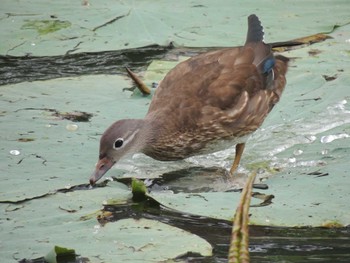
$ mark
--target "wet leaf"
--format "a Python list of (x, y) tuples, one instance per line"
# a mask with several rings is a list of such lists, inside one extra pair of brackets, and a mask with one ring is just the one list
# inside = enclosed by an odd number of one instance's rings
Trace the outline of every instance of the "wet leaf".
[[(262, 7), (253, 0), (245, 1), (243, 5), (224, 0), (218, 4), (212, 1), (206, 1), (199, 5), (195, 5), (191, 2), (186, 2), (171, 4), (167, 2), (141, 1), (136, 4), (131, 1), (120, 3), (107, 4), (109, 2), (93, 5), (82, 5), (78, 3), (68, 2), (64, 4), (59, 2), (48, 5), (42, 0), (38, 0), (33, 3), (21, 8), (17, 3), (9, 0), (4, 0), (2, 8), (4, 15), (2, 22), (3, 28), (14, 28), (7, 32), (1, 49), (12, 55), (24, 55), (29, 53), (36, 55), (53, 55), (71, 53), (133, 48), (155, 44), (165, 46), (172, 42), (177, 46), (199, 47), (218, 46), (224, 47), (241, 45), (244, 43), (246, 22), (245, 17), (250, 13), (246, 10), (256, 10), (263, 22), (266, 30), (267, 42), (284, 41), (323, 32), (329, 33), (343, 25), (349, 22), (348, 10), (344, 7), (345, 3), (331, 5), (325, 1), (317, 2), (319, 11), (314, 10), (313, 1), (306, 1), (301, 4), (288, 4), (288, 12), (284, 11), (286, 7), (284, 2), (278, 2), (271, 0), (265, 1)], [(49, 20), (46, 9), (55, 11), (54, 17)], [(271, 14), (267, 6), (274, 6), (274, 10), (284, 10)], [(39, 31), (39, 36), (32, 34), (33, 29)], [(57, 18), (67, 17), (67, 20)], [(315, 12), (310, 14), (309, 9)], [(16, 33), (20, 30), (21, 34)]]
[(76, 256), (75, 251), (74, 249), (70, 249), (58, 246), (56, 246), (43, 258), (49, 263), (56, 263), (64, 261), (75, 261)]
[[(43, 256), (56, 245), (72, 248), (80, 255), (106, 262), (125, 261), (166, 261), (191, 251), (205, 255), (211, 255), (211, 246), (205, 241), (192, 234), (156, 221), (130, 218), (103, 225), (96, 220), (108, 221), (110, 214), (100, 212), (102, 205), (114, 200), (119, 204), (125, 204), (130, 198), (130, 189), (110, 180), (92, 189), (70, 187), (86, 184), (98, 157), (99, 136), (114, 120), (126, 118), (143, 118), (151, 99), (122, 89), (131, 87), (130, 80), (125, 76), (110, 75), (114, 69), (109, 64), (134, 61), (135, 72), (140, 72), (155, 55), (164, 54), (166, 49), (158, 53), (145, 49), (134, 52), (122, 51), (103, 64), (98, 58), (100, 54), (81, 53), (69, 57), (73, 53), (112, 50), (138, 47), (156, 43), (166, 47), (172, 40), (177, 47), (188, 46), (194, 47), (235, 46), (244, 44), (247, 11), (253, 6), (264, 24), (267, 42), (285, 41), (324, 32), (333, 38), (299, 49), (283, 53), (292, 59), (287, 78), (288, 84), (281, 99), (258, 131), (249, 138), (239, 172), (246, 176), (249, 172), (249, 164), (264, 163), (279, 173), (258, 174), (258, 180), (268, 185), (265, 196), (275, 196), (272, 204), (262, 207), (251, 207), (251, 224), (282, 226), (337, 226), (348, 225), (350, 221), (348, 166), (350, 162), (349, 145), (350, 125), (348, 85), (350, 81), (348, 69), (349, 47), (349, 32), (347, 3), (330, 4), (320, 0), (316, 11), (312, 0), (290, 5), (285, 13), (285, 2), (269, 0), (262, 5), (250, 0), (238, 5), (230, 1), (218, 5), (215, 1), (206, 1), (200, 4), (147, 1), (108, 4), (99, 2), (89, 6), (77, 2), (53, 1), (49, 6), (41, 0), (30, 1), (22, 8), (17, 1), (3, 0), (1, 26), (10, 30), (2, 30), (1, 52), (2, 78), (16, 72), (17, 67), (10, 66), (22, 64), (25, 58), (12, 56), (44, 56), (59, 55), (54, 60), (41, 57), (40, 66), (55, 68), (55, 78), (48, 81), (31, 81), (1, 86), (1, 145), (0, 158), (2, 181), (0, 188), (0, 208), (3, 213), (1, 221), (2, 233), (1, 260), (8, 262), (25, 258)], [(174, 194), (164, 186), (158, 193), (154, 187), (150, 195), (166, 206), (186, 213), (224, 219), (232, 219), (232, 212), (239, 200), (240, 192), (223, 192), (229, 186), (226, 180), (219, 180), (220, 173), (206, 170), (195, 173), (207, 175), (204, 180), (191, 179), (189, 167), (230, 167), (234, 147), (223, 152), (190, 158), (182, 162), (161, 163), (139, 154), (121, 161), (106, 176), (120, 176), (156, 178), (167, 172), (182, 170), (183, 175), (180, 187), (173, 181)], [(167, 57), (172, 61), (155, 60), (143, 75), (144, 82), (149, 86), (160, 81), (169, 70), (192, 53), (181, 49), (180, 56)], [(43, 27), (42, 34), (33, 34), (41, 25), (22, 27), (26, 21), (44, 21), (50, 19), (44, 9), (56, 10), (52, 19), (62, 21), (65, 16), (71, 25)], [(88, 122), (78, 122), (73, 128), (71, 120), (51, 115), (56, 112), (61, 113), (87, 112), (93, 115)], [(74, 62), (77, 58), (83, 60), (86, 67), (99, 61), (104, 65), (98, 71), (87, 71), (91, 76), (78, 76), (81, 72)], [(69, 70), (61, 73), (59, 65), (69, 58)], [(31, 57), (26, 64), (28, 68), (38, 64), (38, 57)], [(141, 56), (147, 63), (133, 58), (141, 52), (149, 52), (150, 57)], [(29, 143), (19, 142), (18, 138), (36, 138)], [(53, 109), (56, 111), (36, 110), (20, 110), (26, 108)], [(315, 170), (326, 176), (306, 175)], [(336, 76), (336, 80), (328, 81), (322, 76)], [(258, 198), (252, 198), (252, 205), (262, 203)], [(214, 182), (209, 180), (210, 172), (216, 175)], [(64, 74), (77, 77), (58, 78)], [(41, 73), (45, 79), (47, 73), (44, 69)]]

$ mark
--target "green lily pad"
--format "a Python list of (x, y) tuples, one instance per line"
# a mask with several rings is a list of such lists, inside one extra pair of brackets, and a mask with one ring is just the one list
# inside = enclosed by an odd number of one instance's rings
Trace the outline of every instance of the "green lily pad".
[[(244, 44), (246, 29), (246, 17), (251, 13), (256, 12), (264, 23), (267, 40), (272, 42), (292, 39), (321, 32), (329, 32), (338, 26), (349, 22), (347, 3), (343, 2), (330, 3), (326, 1), (318, 1), (316, 10), (314, 1), (305, 1), (301, 5), (299, 1), (286, 2), (269, 0), (259, 4), (253, 0), (248, 0), (243, 3), (223, 0), (218, 2), (210, 1), (170, 3), (166, 1), (151, 1), (153, 0), (118, 2), (109, 0), (102, 3), (90, 3), (90, 1), (63, 1), (53, 2), (48, 5), (45, 0), (31, 0), (25, 5), (9, 0), (2, 0), (1, 23), (4, 28), (11, 29), (2, 32), (2, 41), (0, 45), (0, 53), (14, 55), (24, 55), (29, 53), (35, 55), (61, 55), (67, 52), (92, 52), (104, 50), (115, 50), (145, 46), (153, 44), (166, 45), (171, 42), (179, 46), (203, 47), (214, 46), (235, 46)], [(51, 34), (42, 34), (38, 36), (32, 33), (33, 26), (21, 29), (28, 20), (34, 21), (50, 21), (50, 16), (55, 20), (66, 22), (47, 26), (47, 22), (43, 25), (36, 23), (35, 28)], [(52, 32), (59, 27), (63, 29)]]
[[(286, 226), (349, 226), (350, 218), (348, 167), (350, 162), (349, 67), (349, 25), (341, 26), (349, 22), (348, 2), (317, 1), (317, 9), (314, 1), (301, 1), (278, 2), (271, 0), (260, 2), (250, 0), (243, 3), (229, 1), (175, 2), (144, 1), (138, 2), (91, 2), (89, 6), (80, 1), (54, 1), (48, 5), (42, 0), (18, 1), (3, 0), (1, 5), (0, 24), (5, 30), (1, 30), (0, 54), (19, 56), (28, 54), (46, 56), (72, 53), (131, 48), (154, 44), (167, 45), (171, 40), (178, 46), (234, 46), (243, 44), (246, 32), (246, 17), (252, 12), (256, 12), (264, 23), (267, 42), (281, 41), (321, 32), (329, 32), (338, 27), (325, 42), (283, 53), (291, 59), (287, 87), (281, 99), (261, 127), (248, 141), (239, 171), (240, 174), (249, 174), (251, 164), (268, 164), (259, 167), (264, 173), (258, 177), (270, 187), (262, 193), (275, 196), (270, 205), (251, 208), (251, 224)], [(122, 260), (165, 261), (190, 251), (210, 256), (211, 248), (207, 242), (187, 232), (152, 220), (125, 219), (100, 227), (95, 218), (103, 204), (115, 203), (124, 204), (131, 196), (130, 190), (120, 184), (108, 182), (107, 187), (96, 188), (91, 191), (71, 191), (71, 187), (87, 183), (98, 157), (98, 146), (101, 133), (115, 120), (125, 118), (142, 118), (146, 113), (151, 98), (122, 90), (131, 86), (131, 81), (122, 76), (95, 75), (46, 81), (26, 82), (1, 87), (0, 105), (1, 139), (0, 161), (2, 180), (0, 187), (1, 231), (2, 238), (0, 256), (5, 262), (45, 256), (54, 246), (69, 247), (93, 262)], [(216, 218), (231, 219), (240, 194), (235, 192), (225, 192), (219, 186), (216, 192), (205, 192), (192, 181), (196, 193), (152, 192), (152, 196), (167, 206), (181, 211)], [(231, 165), (234, 147), (220, 153), (190, 158), (181, 162), (159, 162), (139, 154), (123, 160), (105, 176), (133, 176), (154, 178), (167, 172), (195, 166), (227, 168)], [(155, 61), (144, 75), (146, 83), (158, 82), (166, 72), (178, 62)], [(33, 26), (21, 27), (28, 21), (48, 21), (52, 15), (54, 20), (67, 22), (66, 26), (49, 28), (48, 34), (33, 34)], [(91, 118), (84, 122), (65, 119), (54, 115), (46, 109), (54, 109), (61, 113), (83, 112), (91, 114)], [(257, 198), (253, 198), (252, 205), (262, 203)], [(67, 193), (55, 191), (67, 187)], [(269, 166), (278, 173), (271, 174)], [(2, 64), (7, 66), (5, 56)]]
[[(10, 262), (14, 258), (18, 261), (23, 258), (37, 258), (47, 254), (55, 246), (69, 247), (75, 250), (77, 254), (88, 258), (94, 263), (97, 259), (108, 262), (112, 262), (117, 258), (121, 260), (144, 260), (144, 262), (157, 262), (177, 257), (188, 252), (198, 253), (204, 256), (210, 256), (212, 248), (210, 244), (197, 236), (180, 229), (156, 221), (144, 219), (137, 220), (133, 219), (125, 219), (106, 224), (102, 227), (96, 220), (96, 216), (85, 217), (100, 208), (102, 203), (111, 198), (121, 200), (130, 198), (130, 191), (126, 189), (124, 185), (117, 183), (110, 183), (111, 187), (97, 188), (90, 191), (77, 191), (64, 194), (59, 194), (18, 205), (0, 204), (3, 213), (3, 217), (7, 219), (2, 221), (2, 239), (7, 241), (0, 244), (2, 248), (0, 254), (3, 261)], [(36, 216), (27, 216), (31, 214)], [(151, 251), (159, 251), (154, 253)]]
[[(150, 98), (143, 98), (131, 99), (132, 92), (123, 92), (121, 88), (131, 85), (129, 81), (120, 76), (103, 76), (103, 75), (72, 79), (61, 79), (42, 82), (22, 83), (2, 87), (1, 103), (6, 107), (6, 113), (0, 117), (3, 124), (1, 136), (2, 141), (0, 154), (3, 165), (3, 184), (0, 199), (2, 201), (16, 201), (43, 195), (62, 188), (87, 183), (98, 157), (98, 141), (100, 135), (113, 119), (129, 117), (137, 115), (143, 116)], [(73, 112), (77, 110), (90, 113), (94, 116), (90, 122), (79, 122), (66, 120), (52, 115), (48, 108), (57, 110), (59, 112)], [(120, 111), (115, 106), (116, 99), (121, 107), (128, 108), (134, 100), (134, 106), (132, 111), (128, 110)], [(35, 138), (24, 143), (22, 138)], [(15, 151), (19, 154), (11, 154)]]
[[(1, 159), (4, 165), (2, 169), (4, 177), (2, 184), (1, 201), (18, 201), (47, 194), (58, 189), (87, 182), (98, 156), (98, 141), (101, 133), (115, 120), (125, 118), (142, 118), (146, 113), (150, 98), (136, 95), (122, 89), (131, 85), (131, 81), (119, 76), (101, 76), (70, 78), (3, 86), (1, 102), (6, 110), (1, 116), (3, 124), (1, 137), (2, 143)], [(329, 165), (345, 174), (349, 158), (347, 154), (350, 117), (349, 112), (347, 86), (350, 78), (346, 67), (342, 67), (339, 61), (348, 61), (346, 56), (348, 33), (347, 26), (332, 34), (334, 38), (307, 48), (290, 51), (287, 56), (297, 58), (292, 61), (288, 77), (288, 84), (280, 102), (276, 106), (260, 129), (248, 141), (240, 172), (246, 172), (250, 164), (269, 161), (272, 168), (282, 170), (281, 174), (296, 173), (307, 173)], [(232, 162), (234, 147), (220, 153), (190, 158), (182, 162), (158, 162), (142, 155), (126, 158), (107, 174), (116, 176), (124, 173), (128, 175), (150, 177), (158, 176), (165, 172), (193, 166), (215, 166), (228, 168)], [(54, 116), (45, 109), (52, 108), (60, 112), (87, 112), (93, 115), (90, 122), (75, 122), (76, 130), (67, 129), (71, 122)], [(324, 220), (312, 222), (312, 218), (305, 221), (306, 225), (322, 225), (327, 219), (326, 215)], [(256, 224), (275, 224), (261, 216), (261, 220), (255, 219)], [(162, 77), (156, 74), (151, 78), (147, 77), (146, 84), (156, 81)], [(324, 136), (338, 138), (328, 143), (320, 142)], [(336, 80), (328, 81), (323, 76), (337, 74)], [(290, 216), (283, 224), (302, 225), (301, 221), (289, 222)], [(308, 195), (314, 194), (313, 202), (317, 202), (318, 191), (309, 191)], [(341, 213), (345, 216), (338, 222), (348, 224), (347, 213)], [(317, 57), (310, 55), (309, 51), (315, 49), (320, 51)], [(150, 72), (164, 74), (151, 64)], [(338, 185), (339, 177), (333, 176), (331, 185)], [(275, 203), (279, 200), (274, 190), (266, 193), (276, 195)], [(297, 199), (289, 199), (299, 205), (303, 203)], [(301, 190), (296, 187), (289, 191), (297, 193)], [(276, 220), (277, 225), (282, 224), (283, 218)], [(35, 139), (24, 142), (22, 138)], [(347, 186), (347, 182), (342, 182), (342, 186)], [(338, 144), (342, 145), (343, 150), (339, 148)], [(268, 167), (261, 167), (268, 171)], [(346, 207), (342, 202), (338, 204)], [(236, 207), (233, 201), (232, 208)]]
[[(119, 254), (119, 259), (131, 259), (135, 261), (140, 260), (147, 262), (157, 262), (172, 259), (189, 252), (196, 253), (206, 256), (210, 256), (212, 253), (212, 246), (206, 241), (193, 234), (189, 233), (185, 231), (154, 220), (142, 219), (137, 220), (133, 219), (118, 220), (115, 224), (108, 224), (102, 229), (100, 229), (96, 236), (97, 240), (97, 244), (101, 243), (105, 246), (106, 242), (104, 238), (109, 237), (112, 242), (112, 247), (115, 247), (115, 251), (108, 252), (107, 256), (112, 260), (116, 255), (116, 253)], [(103, 251), (96, 251), (96, 256), (100, 254)]]

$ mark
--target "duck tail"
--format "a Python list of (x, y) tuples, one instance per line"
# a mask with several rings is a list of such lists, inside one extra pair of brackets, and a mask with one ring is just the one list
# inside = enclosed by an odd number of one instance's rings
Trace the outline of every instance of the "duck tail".
[(247, 34), (246, 43), (245, 44), (253, 42), (262, 42), (264, 37), (264, 33), (263, 28), (259, 19), (255, 14), (253, 14), (248, 17), (248, 30)]

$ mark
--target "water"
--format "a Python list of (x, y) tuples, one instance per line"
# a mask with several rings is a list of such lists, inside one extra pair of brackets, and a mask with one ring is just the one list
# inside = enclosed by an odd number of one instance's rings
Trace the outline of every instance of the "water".
[(112, 51), (98, 52), (71, 54), (67, 54), (62, 56), (40, 57), (31, 56), (19, 57), (0, 55), (0, 85), (3, 85), (28, 81), (45, 80), (56, 78), (100, 74), (110, 74), (125, 73), (125, 67), (136, 68), (141, 68), (147, 65), (154, 59), (162, 57), (172, 47), (161, 47), (157, 45), (135, 49)]

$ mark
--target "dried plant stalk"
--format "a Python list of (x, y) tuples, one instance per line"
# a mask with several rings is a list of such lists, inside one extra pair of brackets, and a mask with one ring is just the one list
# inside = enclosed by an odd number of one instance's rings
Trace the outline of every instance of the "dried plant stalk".
[(249, 263), (250, 259), (249, 254), (249, 230), (248, 226), (249, 218), (249, 209), (252, 192), (252, 188), (256, 175), (256, 171), (250, 175), (244, 188), (241, 194), (241, 196), (235, 215), (232, 230), (228, 261), (230, 263)]

